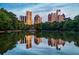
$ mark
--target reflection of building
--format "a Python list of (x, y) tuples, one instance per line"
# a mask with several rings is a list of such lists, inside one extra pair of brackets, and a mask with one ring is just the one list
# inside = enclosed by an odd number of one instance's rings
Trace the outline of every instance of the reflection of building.
[(26, 48), (31, 48), (32, 46), (32, 35), (27, 35), (25, 36), (26, 44)]
[(59, 39), (48, 39), (48, 45), (51, 46), (55, 46), (57, 50), (60, 50), (63, 45), (64, 47), (65, 42), (63, 40)]
[(27, 11), (26, 14), (26, 16), (20, 16), (20, 20), (24, 22), (24, 23), (28, 25), (32, 25), (32, 11)]
[(32, 35), (25, 35), (25, 38), (23, 40), (22, 38), (17, 42), (21, 44), (26, 44), (26, 48), (31, 48), (32, 46)]
[(34, 24), (38, 24), (42, 22), (42, 18), (38, 15), (37, 14), (34, 18)]
[(22, 44), (26, 43), (26, 40), (24, 39), (20, 39), (18, 42), (18, 44)]
[(64, 21), (65, 17), (65, 15), (63, 14), (61, 15), (59, 14), (60, 10), (56, 10), (56, 13), (54, 13), (48, 14), (48, 22), (52, 22), (55, 21), (59, 22)]
[(34, 36), (34, 41), (36, 45), (37, 43), (37, 45), (42, 42), (42, 38)]

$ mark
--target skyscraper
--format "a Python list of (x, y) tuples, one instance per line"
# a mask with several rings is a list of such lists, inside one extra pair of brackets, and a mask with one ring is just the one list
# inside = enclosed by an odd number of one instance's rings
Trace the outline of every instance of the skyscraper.
[(26, 14), (27, 18), (26, 19), (26, 23), (24, 24), (31, 25), (32, 25), (32, 11), (27, 11)]
[(58, 21), (59, 21), (59, 12), (62, 11), (58, 9), (57, 11), (56, 9), (55, 20)]
[(65, 15), (63, 14), (61, 15), (59, 15), (59, 22), (64, 21), (65, 21)]
[(20, 16), (20, 20), (25, 23), (26, 21), (26, 16)]
[(48, 20), (50, 23), (51, 19), (51, 14), (48, 14)]
[(42, 22), (42, 18), (38, 15), (35, 15), (34, 20), (34, 24), (38, 24)]
[(32, 25), (32, 11), (26, 11), (26, 16), (20, 16), (20, 19), (23, 23), (24, 21), (24, 24), (28, 25)]
[(60, 15), (59, 12), (62, 10), (57, 10), (55, 11), (57, 12), (48, 14), (48, 22), (52, 22), (55, 21), (59, 22), (64, 21), (65, 17), (65, 15), (64, 14)]

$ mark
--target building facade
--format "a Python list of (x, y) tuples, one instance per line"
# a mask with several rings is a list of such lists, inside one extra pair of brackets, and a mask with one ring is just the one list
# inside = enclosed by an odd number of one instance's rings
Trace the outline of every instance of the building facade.
[(56, 21), (59, 22), (64, 21), (65, 17), (65, 15), (63, 14), (58, 14), (62, 11), (61, 10), (57, 10), (55, 11), (57, 12), (48, 14), (48, 22), (52, 22)]
[(63, 14), (61, 15), (59, 15), (59, 22), (64, 21), (65, 21), (65, 15)]
[(27, 17), (26, 22), (25, 24), (30, 25), (32, 25), (32, 11), (27, 11), (26, 14)]
[(28, 25), (32, 25), (32, 11), (27, 11), (26, 14), (26, 16), (20, 16), (20, 19), (23, 23), (24, 21), (24, 24)]
[(20, 20), (25, 23), (26, 21), (26, 16), (20, 16)]
[(35, 15), (34, 20), (34, 24), (38, 24), (42, 22), (42, 18), (38, 15)]

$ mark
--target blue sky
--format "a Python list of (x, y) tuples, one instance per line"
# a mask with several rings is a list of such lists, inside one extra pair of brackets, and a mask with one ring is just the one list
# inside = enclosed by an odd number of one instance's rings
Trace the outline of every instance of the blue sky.
[(11, 11), (17, 15), (18, 18), (20, 15), (25, 15), (26, 11), (28, 10), (32, 10), (33, 14), (33, 19), (35, 15), (38, 14), (42, 17), (43, 21), (47, 21), (48, 17), (47, 19), (49, 13), (54, 12), (58, 9), (60, 9), (62, 14), (63, 12), (66, 16), (67, 17), (71, 17), (72, 18), (77, 15), (79, 14), (79, 4), (77, 3), (0, 3), (0, 8), (4, 8), (10, 11)]

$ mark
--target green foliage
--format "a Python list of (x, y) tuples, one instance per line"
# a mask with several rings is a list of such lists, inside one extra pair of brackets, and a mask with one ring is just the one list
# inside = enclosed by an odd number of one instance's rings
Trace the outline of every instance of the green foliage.
[(27, 27), (23, 22), (19, 21), (15, 14), (6, 10), (2, 8), (0, 10), (0, 30), (18, 30), (27, 29)]
[(2, 33), (0, 36), (0, 48), (1, 46), (0, 51), (1, 55), (2, 54), (6, 52), (8, 50), (10, 50), (15, 47), (16, 42), (17, 44), (17, 40), (16, 36), (18, 36), (14, 33)]
[(74, 21), (75, 20), (79, 21), (79, 15), (78, 15), (74, 17)]
[(12, 33), (0, 33), (0, 54), (3, 54), (9, 50), (14, 49), (12, 48), (16, 47), (17, 41), (22, 40), (20, 39), (24, 39), (24, 37), (25, 33), (21, 32), (16, 32), (18, 33), (14, 32), (10, 32)]

